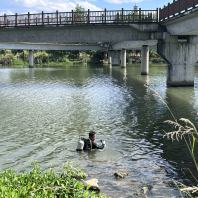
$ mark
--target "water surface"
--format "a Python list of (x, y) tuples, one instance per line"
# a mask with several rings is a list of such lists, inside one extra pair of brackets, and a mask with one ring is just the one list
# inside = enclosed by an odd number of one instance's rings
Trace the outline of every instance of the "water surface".
[[(69, 67), (65, 69), (0, 69), (0, 169), (13, 168), (19, 171), (30, 170), (32, 161), (38, 161), (44, 169), (54, 167), (59, 171), (66, 162), (72, 161), (75, 165), (79, 165), (89, 173), (89, 177), (95, 177), (99, 179), (99, 184), (103, 192), (112, 197), (142, 197), (142, 188), (147, 185), (152, 187), (149, 197), (179, 197), (178, 191), (172, 185), (172, 180), (175, 179), (184, 182), (191, 182), (190, 178), (183, 171), (191, 162), (182, 143), (173, 143), (163, 138), (164, 121), (171, 118), (167, 109), (159, 99), (153, 96), (152, 92), (143, 85), (146, 83), (159, 92), (168, 103), (177, 117), (187, 117), (197, 123), (198, 104), (197, 77), (195, 88), (166, 88), (166, 67), (151, 67), (150, 76), (140, 76), (140, 66), (130, 66), (125, 70), (116, 67), (111, 70), (107, 68), (80, 67)], [(75, 149), (79, 136), (87, 136), (89, 130), (96, 130), (98, 139), (106, 139), (107, 146), (104, 151), (77, 153)], [(123, 180), (116, 180), (113, 175), (117, 170), (125, 170), (130, 174)]]

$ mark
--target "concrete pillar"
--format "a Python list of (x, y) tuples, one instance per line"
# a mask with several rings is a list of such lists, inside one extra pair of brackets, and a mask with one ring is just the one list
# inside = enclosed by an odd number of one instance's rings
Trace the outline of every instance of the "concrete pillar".
[(29, 61), (29, 66), (31, 69), (34, 65), (34, 54), (33, 50), (29, 50), (29, 59), (28, 57)]
[(108, 63), (111, 68), (112, 66), (112, 58), (111, 54), (108, 54)]
[(110, 51), (109, 50), (108, 55), (111, 56), (112, 60), (112, 66), (116, 66), (120, 65), (120, 51)]
[(197, 59), (197, 47), (198, 37), (196, 36), (189, 36), (185, 37), (182, 39), (178, 38), (178, 36), (172, 36), (166, 35), (166, 36), (165, 40), (159, 42), (158, 45), (158, 52), (168, 63), (167, 82), (167, 86), (194, 86), (194, 72)]
[(121, 66), (122, 68), (126, 68), (126, 49), (122, 49), (121, 52)]
[(145, 45), (142, 46), (142, 50), (141, 53), (142, 51), (141, 58), (141, 75), (148, 75), (149, 73), (149, 46)]

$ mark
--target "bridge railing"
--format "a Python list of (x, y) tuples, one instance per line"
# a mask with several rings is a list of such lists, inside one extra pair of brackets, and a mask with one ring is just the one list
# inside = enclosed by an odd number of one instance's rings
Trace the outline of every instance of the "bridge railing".
[(165, 8), (159, 9), (159, 20), (162, 21), (168, 20), (168, 19), (179, 15), (189, 11), (197, 7), (198, 7), (198, 0), (175, 0), (171, 3), (170, 3), (166, 6), (163, 7)]
[(158, 22), (158, 10), (140, 10), (142, 9), (136, 10), (106, 10), (101, 11), (89, 11), (91, 10), (80, 12), (59, 12), (57, 11), (53, 13), (43, 13), (45, 12), (34, 14), (24, 14), (6, 15), (0, 16), (0, 27), (19, 27), (49, 25), (61, 25), (84, 24), (119, 24), (136, 23), (140, 23), (144, 22), (147, 23)]

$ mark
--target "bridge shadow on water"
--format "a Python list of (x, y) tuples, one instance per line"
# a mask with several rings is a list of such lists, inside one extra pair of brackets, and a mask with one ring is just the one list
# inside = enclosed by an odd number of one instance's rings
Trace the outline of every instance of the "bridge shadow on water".
[[(166, 78), (166, 73), (162, 67), (162, 72), (160, 72), (160, 68), (151, 70), (150, 76), (143, 76), (139, 75), (136, 70), (130, 67), (126, 69), (120, 70), (120, 68), (114, 68), (108, 71), (118, 86), (126, 87), (130, 95), (133, 100), (131, 100), (123, 113), (125, 117), (124, 125), (128, 125), (128, 130), (122, 135), (132, 138), (138, 138), (141, 147), (144, 140), (150, 143), (151, 149), (152, 150), (161, 156), (156, 161), (156, 163), (165, 169), (167, 176), (181, 182), (188, 184), (197, 184), (194, 178), (198, 177), (196, 170), (189, 152), (184, 141), (176, 142), (178, 141), (173, 142), (164, 138), (165, 131), (170, 131), (170, 126), (163, 122), (167, 120), (173, 120), (169, 111), (159, 98), (153, 95), (154, 93), (147, 87), (144, 85), (146, 84), (160, 94), (163, 99), (168, 105), (176, 117), (177, 119), (182, 118), (189, 118), (198, 128), (197, 119), (197, 113), (198, 113), (196, 96), (197, 92), (196, 88), (166, 88), (165, 80)], [(162, 81), (156, 80), (157, 76), (155, 75), (161, 75)], [(137, 70), (140, 74), (140, 69)]]

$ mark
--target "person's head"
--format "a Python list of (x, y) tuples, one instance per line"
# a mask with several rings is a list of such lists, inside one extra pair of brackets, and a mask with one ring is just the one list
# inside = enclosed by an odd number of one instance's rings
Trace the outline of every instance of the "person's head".
[(92, 131), (90, 131), (89, 134), (89, 139), (94, 142), (96, 138), (96, 132)]

